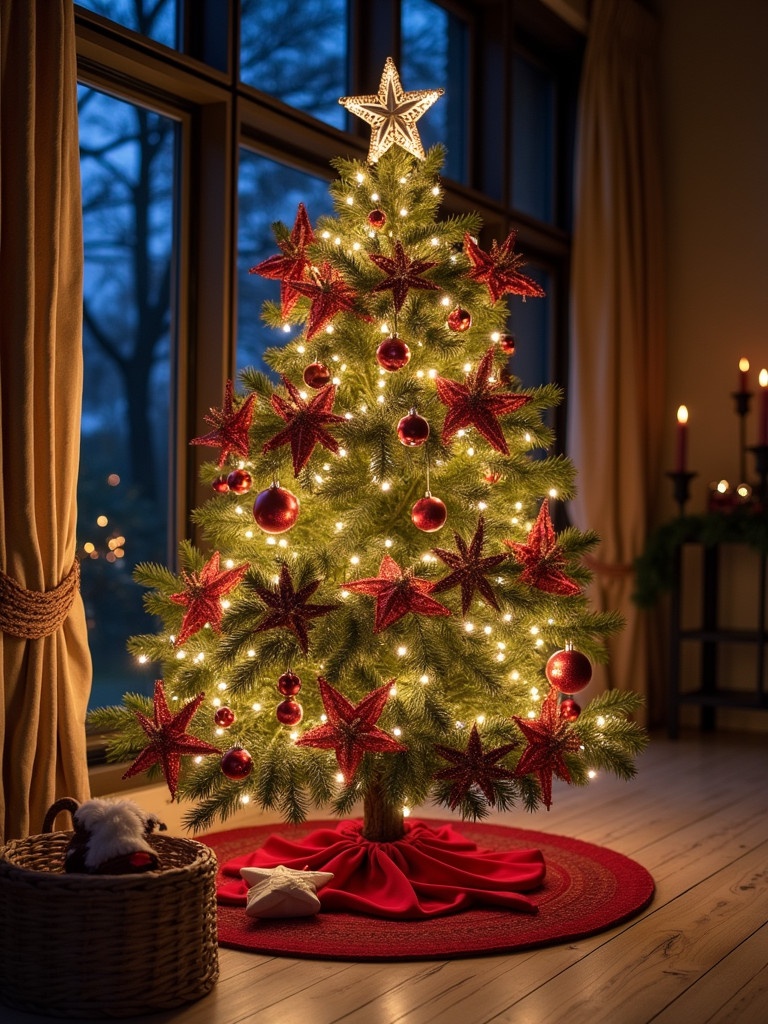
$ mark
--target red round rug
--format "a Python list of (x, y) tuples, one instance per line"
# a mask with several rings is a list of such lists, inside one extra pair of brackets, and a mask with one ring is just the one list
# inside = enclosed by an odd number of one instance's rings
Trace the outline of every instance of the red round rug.
[[(283, 919), (256, 919), (247, 917), (243, 906), (218, 905), (219, 943), (224, 946), (264, 954), (318, 959), (391, 960), (445, 959), (508, 952), (569, 941), (603, 931), (642, 911), (652, 899), (655, 883), (647, 870), (630, 858), (600, 846), (562, 836), (505, 826), (460, 822), (461, 836), (485, 849), (499, 852), (540, 849), (546, 865), (546, 876), (540, 888), (526, 896), (535, 906), (535, 913), (483, 906), (424, 920), (395, 920), (347, 912), (321, 912), (315, 916)], [(319, 828), (337, 828), (338, 821), (311, 821), (299, 826), (268, 825), (209, 834), (200, 838), (215, 851), (220, 867), (219, 882), (223, 887), (229, 882), (220, 869), (229, 861), (250, 854), (274, 834), (299, 842)], [(454, 824), (429, 820), (430, 825)]]

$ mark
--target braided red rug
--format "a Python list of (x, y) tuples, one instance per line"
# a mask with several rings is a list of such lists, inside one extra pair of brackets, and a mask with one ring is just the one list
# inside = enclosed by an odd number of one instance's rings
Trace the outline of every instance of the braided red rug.
[[(262, 826), (208, 834), (201, 839), (215, 851), (220, 865), (219, 880), (220, 902), (218, 910), (219, 942), (224, 946), (264, 954), (321, 959), (388, 960), (444, 959), (513, 951), (574, 940), (610, 928), (643, 910), (653, 898), (654, 882), (647, 870), (628, 857), (605, 848), (567, 837), (497, 825), (460, 823), (461, 837), (485, 851), (514, 859), (520, 851), (541, 850), (547, 871), (541, 887), (525, 894), (530, 909), (478, 906), (424, 919), (392, 920), (360, 913), (324, 909), (314, 917), (256, 920), (245, 915), (244, 898), (235, 905), (226, 905), (236, 900), (232, 886), (241, 864), (272, 837), (298, 844), (322, 829), (339, 829), (338, 821), (312, 821), (299, 826)], [(429, 820), (428, 825), (437, 829), (454, 823)]]

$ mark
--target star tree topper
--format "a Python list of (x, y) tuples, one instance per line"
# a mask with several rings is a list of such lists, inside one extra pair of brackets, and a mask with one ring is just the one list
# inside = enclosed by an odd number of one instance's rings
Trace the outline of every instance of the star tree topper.
[(308, 730), (296, 741), (295, 745), (335, 750), (339, 768), (347, 784), (352, 782), (365, 751), (391, 753), (406, 751), (406, 747), (376, 725), (390, 694), (394, 679), (367, 694), (357, 705), (353, 705), (348, 699), (323, 678), (319, 676), (318, 683), (327, 719), (326, 723)]
[(520, 273), (518, 268), (523, 265), (523, 257), (513, 251), (517, 233), (514, 229), (500, 247), (494, 239), (489, 253), (482, 251), (468, 232), (464, 235), (464, 249), (473, 266), (468, 275), (471, 279), (485, 282), (492, 300), (496, 302), (503, 295), (509, 293), (542, 298), (546, 293), (533, 279)]
[(379, 633), (410, 612), (431, 616), (445, 616), (451, 614), (450, 610), (428, 595), (435, 585), (428, 581), (415, 576), (412, 569), (403, 570), (391, 556), (385, 555), (380, 565), (379, 576), (350, 581), (342, 585), (345, 590), (377, 597), (373, 633)]
[(302, 398), (300, 391), (284, 376), (283, 383), (290, 397), (286, 399), (274, 393), (271, 398), (272, 407), (288, 426), (263, 445), (263, 454), (288, 443), (291, 447), (293, 466), (295, 477), (307, 463), (317, 443), (334, 453), (338, 452), (339, 444), (325, 428), (325, 424), (344, 423), (344, 417), (331, 413), (337, 392), (334, 384), (329, 384), (320, 389), (308, 402)]
[(416, 125), (421, 116), (443, 95), (444, 89), (424, 90), (404, 92), (397, 69), (391, 57), (387, 57), (377, 94), (339, 98), (339, 102), (348, 110), (368, 123), (372, 128), (368, 159), (373, 164), (393, 145), (398, 145), (420, 160), (425, 159), (425, 154)]
[(465, 798), (469, 790), (475, 785), (479, 788), (491, 806), (495, 805), (494, 780), (514, 780), (515, 772), (496, 763), (504, 756), (516, 747), (517, 743), (509, 743), (485, 752), (477, 729), (477, 724), (473, 724), (466, 750), (462, 750), (435, 744), (435, 751), (443, 758), (451, 762), (453, 766), (435, 772), (435, 779), (453, 781), (448, 804), (453, 810)]
[(504, 544), (512, 550), (514, 557), (523, 568), (520, 577), (520, 582), (545, 592), (561, 596), (572, 596), (580, 593), (580, 586), (565, 573), (566, 558), (556, 539), (556, 535), (549, 512), (548, 501), (544, 500), (535, 522), (529, 533), (526, 544), (504, 539)]
[(220, 555), (217, 550), (199, 572), (181, 572), (186, 588), (181, 592), (169, 596), (171, 601), (186, 608), (181, 629), (175, 639), (175, 646), (180, 646), (208, 623), (215, 631), (220, 633), (223, 611), (221, 599), (238, 585), (248, 568), (247, 563), (229, 570), (219, 571)]
[(281, 314), (284, 318), (289, 315), (299, 296), (299, 292), (293, 286), (294, 282), (304, 280), (311, 261), (306, 253), (306, 248), (314, 242), (315, 238), (304, 204), (299, 202), (295, 223), (288, 238), (278, 242), (282, 255), (273, 255), (250, 269), (249, 273), (281, 281)]
[(311, 627), (309, 620), (324, 616), (337, 608), (338, 604), (310, 604), (309, 599), (320, 586), (321, 580), (315, 580), (295, 591), (290, 569), (284, 563), (281, 567), (278, 583), (274, 589), (255, 585), (254, 589), (269, 610), (267, 614), (255, 628), (255, 632), (262, 632), (275, 628), (287, 628), (297, 637), (302, 653), (307, 654), (309, 643), (308, 634)]
[(193, 445), (201, 445), (222, 446), (217, 466), (221, 468), (231, 453), (246, 459), (249, 453), (248, 436), (253, 414), (253, 406), (256, 399), (256, 392), (249, 394), (237, 410), (234, 409), (233, 381), (228, 379), (225, 389), (224, 407), (220, 410), (212, 408), (204, 419), (217, 429), (203, 436), (192, 439), (189, 443)]
[(515, 770), (515, 774), (520, 777), (533, 772), (538, 776), (543, 800), (548, 810), (552, 802), (552, 779), (554, 775), (567, 783), (571, 783), (571, 776), (563, 757), (564, 752), (577, 752), (580, 748), (580, 741), (567, 722), (560, 717), (557, 691), (553, 686), (542, 704), (539, 719), (535, 720), (512, 716), (528, 742)]
[(182, 755), (220, 754), (222, 750), (186, 732), (188, 727), (205, 696), (202, 692), (185, 705), (173, 716), (169, 710), (165, 694), (163, 680), (157, 680), (154, 687), (153, 708), (153, 719), (138, 711), (135, 713), (140, 725), (150, 739), (150, 743), (138, 756), (123, 775), (123, 780), (145, 771), (155, 764), (160, 764), (172, 798), (176, 795)]

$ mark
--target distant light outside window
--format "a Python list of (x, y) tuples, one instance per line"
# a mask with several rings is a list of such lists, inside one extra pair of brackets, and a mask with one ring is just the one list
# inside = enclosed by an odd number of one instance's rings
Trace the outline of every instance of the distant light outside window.
[[(279, 304), (280, 282), (249, 273), (249, 269), (279, 251), (270, 225), (279, 220), (292, 229), (299, 203), (303, 202), (313, 227), (319, 216), (334, 212), (327, 181), (243, 148), (240, 155), (239, 181), (237, 366), (238, 370), (251, 366), (270, 372), (261, 358), (266, 348), (286, 344), (286, 335), (268, 327), (261, 320), (262, 305), (266, 299)], [(300, 330), (298, 326), (292, 329), (295, 335)]]
[(513, 147), (511, 157), (511, 188), (512, 204), (515, 209), (547, 223), (554, 223), (556, 214), (554, 196), (555, 141), (555, 82), (553, 76), (517, 55), (513, 61)]
[(399, 72), (405, 90), (445, 88), (445, 95), (418, 121), (418, 129), (425, 149), (439, 142), (446, 146), (448, 152), (443, 174), (461, 183), (467, 181), (467, 68), (468, 46), (466, 24), (432, 0), (402, 0), (402, 54)]
[(508, 299), (511, 312), (509, 325), (515, 337), (515, 352), (510, 363), (511, 372), (520, 379), (524, 387), (534, 387), (546, 384), (552, 380), (553, 299), (551, 275), (542, 268), (527, 264), (523, 272), (540, 284), (546, 293), (544, 298), (528, 298), (525, 302), (518, 295)]
[(82, 584), (94, 670), (91, 707), (120, 702), (123, 692), (151, 692), (151, 674), (142, 674), (126, 650), (127, 637), (152, 629), (142, 604), (143, 590), (131, 578), (136, 562), (167, 562), (169, 451), (171, 397), (170, 310), (174, 216), (176, 124), (167, 117), (87, 87), (78, 88), (84, 240), (84, 385), (80, 473), (78, 484), (78, 553), (82, 560)]
[(172, 48), (178, 48), (177, 26), (178, 16), (178, 0), (75, 0), (78, 5)]
[(346, 126), (346, 111), (337, 103), (340, 97), (347, 94), (348, 36), (348, 0), (241, 0), (240, 78), (246, 84), (268, 93), (324, 122), (339, 128)]

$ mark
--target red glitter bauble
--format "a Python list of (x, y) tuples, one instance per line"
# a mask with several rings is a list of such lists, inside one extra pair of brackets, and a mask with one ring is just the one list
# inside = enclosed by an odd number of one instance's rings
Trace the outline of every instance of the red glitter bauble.
[(277, 687), (278, 691), (284, 696), (289, 697), (293, 696), (300, 691), (302, 684), (300, 677), (289, 669), (278, 678)]
[(298, 518), (299, 512), (299, 501), (290, 491), (275, 485), (258, 494), (254, 503), (253, 510), (254, 519), (259, 527), (266, 533), (275, 534), (286, 532), (294, 526)]
[(249, 752), (241, 747), (233, 747), (223, 755), (220, 763), (223, 774), (232, 781), (241, 781), (249, 776), (253, 768), (253, 759)]
[(418, 447), (424, 444), (429, 436), (430, 430), (428, 421), (417, 413), (415, 409), (411, 409), (410, 413), (399, 420), (397, 427), (397, 434), (402, 444), (409, 447)]
[(250, 490), (252, 482), (251, 476), (246, 470), (238, 469), (231, 472), (226, 479), (229, 490), (235, 493), (240, 494), (245, 493)]
[(393, 372), (398, 370), (405, 366), (409, 362), (411, 354), (407, 344), (397, 337), (390, 337), (380, 343), (377, 349), (376, 356), (378, 363), (386, 370)]
[(471, 327), (471, 314), (466, 310), (460, 307), (456, 307), (450, 314), (447, 320), (447, 325), (449, 329), (455, 332), (463, 332), (467, 330)]
[(444, 524), (447, 517), (447, 509), (441, 499), (428, 495), (414, 503), (411, 512), (411, 519), (415, 526), (423, 532), (437, 532)]
[(306, 367), (303, 372), (303, 379), (306, 385), (314, 390), (318, 390), (331, 382), (331, 373), (327, 366), (320, 362), (313, 362)]
[(373, 209), (368, 215), (367, 219), (370, 226), (377, 230), (383, 228), (387, 220), (386, 214), (381, 209)]
[(569, 697), (560, 702), (560, 716), (563, 720), (571, 723), (577, 720), (581, 712), (579, 704)]
[(223, 706), (216, 709), (214, 713), (214, 721), (217, 726), (224, 728), (229, 728), (234, 724), (236, 717), (233, 711), (229, 707)]
[(226, 475), (222, 475), (212, 480), (212, 487), (215, 492), (220, 493), (227, 493), (229, 490), (228, 480)]
[(509, 355), (513, 355), (515, 352), (515, 338), (513, 335), (505, 334), (499, 339), (499, 346), (501, 350)]
[(592, 677), (592, 667), (588, 658), (582, 653), (573, 649), (568, 648), (557, 652), (550, 657), (546, 665), (545, 672), (550, 683), (562, 693), (571, 694), (578, 692), (588, 685)]
[(289, 698), (280, 703), (276, 709), (276, 716), (279, 722), (284, 725), (291, 726), (297, 725), (302, 719), (303, 715), (303, 710), (302, 705)]

